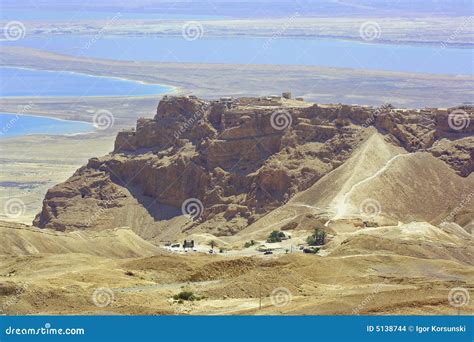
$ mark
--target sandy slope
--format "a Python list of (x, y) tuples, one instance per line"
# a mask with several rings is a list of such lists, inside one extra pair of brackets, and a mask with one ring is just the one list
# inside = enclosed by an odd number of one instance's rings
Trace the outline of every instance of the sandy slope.
[[(456, 314), (457, 310), (450, 306), (447, 297), (450, 289), (454, 287), (474, 288), (474, 267), (450, 260), (417, 258), (386, 253), (373, 253), (365, 255), (319, 257), (299, 254), (279, 257), (232, 258), (217, 256), (161, 256), (123, 261), (119, 259), (108, 259), (82, 254), (66, 254), (59, 258), (54, 255), (44, 255), (33, 257), (5, 257), (0, 262), (0, 303), (11, 303), (3, 309), (9, 314), (194, 314), (374, 314)], [(184, 289), (192, 291), (205, 299), (193, 302), (176, 303), (170, 298)], [(104, 288), (111, 293), (107, 306), (101, 307), (94, 304), (94, 292)], [(283, 291), (286, 304), (282, 306), (272, 305), (272, 294), (276, 291)], [(262, 310), (258, 309), (260, 294), (262, 298)], [(473, 307), (464, 307), (462, 312), (469, 312)], [(14, 303), (8, 302), (14, 296)]]
[[(266, 256), (254, 252), (253, 256), (211, 255), (199, 253), (173, 254), (152, 246), (129, 230), (119, 229), (91, 234), (79, 232), (65, 234), (4, 223), (0, 227), (1, 246), (0, 253), (0, 308), (7, 314), (279, 314), (456, 314), (458, 310), (449, 305), (448, 294), (453, 287), (462, 287), (471, 292), (474, 287), (474, 250), (470, 236), (462, 228), (451, 225), (448, 230), (421, 222), (402, 225), (362, 229), (336, 234), (320, 255), (308, 255), (298, 252), (286, 255), (277, 254)], [(179, 303), (172, 300), (173, 295), (187, 289), (204, 298), (198, 301)], [(99, 306), (94, 303), (94, 294), (101, 292), (107, 305)], [(277, 291), (284, 305), (274, 305)], [(462, 308), (463, 313), (472, 312), (472, 304)], [(261, 295), (263, 308), (258, 309)]]
[[(309, 314), (457, 314), (458, 310), (449, 304), (449, 290), (460, 287), (471, 293), (474, 288), (474, 249), (471, 234), (455, 223), (443, 224), (414, 221), (437, 221), (451, 211), (473, 187), (473, 177), (463, 178), (457, 175), (442, 162), (425, 153), (409, 154), (385, 141), (380, 134), (371, 134), (348, 161), (284, 205), (234, 236), (215, 240), (221, 245), (237, 248), (227, 253), (213, 255), (193, 252), (173, 254), (151, 244), (127, 229), (63, 233), (36, 229), (19, 224), (0, 223), (0, 309), (9, 314)], [(253, 248), (241, 249), (245, 240), (256, 239), (258, 245), (264, 242), (270, 230), (287, 229), (289, 224), (292, 238), (281, 243), (282, 252), (264, 256)], [(295, 249), (286, 255), (284, 249), (303, 242), (317, 223), (327, 223), (328, 242), (317, 255), (309, 255)], [(380, 205), (380, 212), (368, 219), (360, 210), (360, 202), (368, 197)], [(197, 301), (178, 303), (171, 298), (182, 290), (192, 291), (202, 299)], [(198, 234), (195, 241), (203, 245), (214, 238), (210, 235)], [(103, 294), (107, 305), (97, 305), (94, 294), (98, 291)], [(469, 303), (461, 309), (461, 313), (473, 313), (473, 305)], [(469, 201), (462, 206), (467, 215), (472, 212)]]
[[(313, 215), (315, 220), (306, 223), (309, 231), (314, 223), (322, 220), (329, 227), (341, 231), (347, 228), (346, 221), (355, 219), (375, 221), (381, 224), (418, 221), (430, 221), (448, 216), (451, 211), (462, 202), (465, 197), (474, 190), (474, 175), (465, 178), (458, 175), (444, 163), (427, 153), (408, 153), (403, 149), (388, 143), (380, 133), (372, 132), (365, 142), (356, 150), (348, 161), (322, 178), (311, 187), (292, 198), (288, 203), (272, 212), (240, 232), (237, 236), (243, 237), (264, 238), (271, 230), (279, 229), (292, 222), (300, 222), (305, 215)], [(474, 204), (472, 201), (462, 206), (465, 211), (473, 211)], [(355, 226), (350, 223), (351, 229)]]
[(158, 254), (160, 249), (141, 238), (132, 231), (125, 228), (119, 228), (111, 230), (98, 232), (87, 231), (78, 231), (66, 233), (59, 232), (47, 229), (43, 230), (21, 225), (3, 222), (0, 221), (0, 255), (23, 255), (80, 253), (98, 256), (106, 256), (110, 258), (120, 258), (141, 257)]

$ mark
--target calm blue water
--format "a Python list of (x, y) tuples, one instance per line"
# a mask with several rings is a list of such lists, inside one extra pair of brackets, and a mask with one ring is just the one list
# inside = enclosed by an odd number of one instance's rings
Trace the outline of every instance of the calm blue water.
[(64, 54), (122, 60), (173, 62), (221, 63), (244, 64), (260, 64), (303, 65), (396, 71), (417, 72), (440, 74), (474, 74), (474, 50), (459, 48), (441, 48), (441, 46), (428, 46), (372, 44), (331, 39), (275, 38), (238, 37), (222, 38), (209, 38), (205, 36), (193, 41), (187, 41), (180, 36), (168, 37), (130, 36), (119, 37), (103, 36), (88, 48), (93, 37), (87, 36), (62, 36), (26, 38), (16, 42), (4, 42), (0, 43), (27, 46)]
[(159, 85), (148, 84), (132, 81), (112, 78), (92, 76), (69, 72), (47, 71), (5, 67), (0, 67), (0, 95), (3, 96), (107, 96), (130, 96), (159, 94), (170, 91), (170, 88)]
[(94, 126), (90, 123), (75, 121), (63, 120), (51, 118), (26, 115), (18, 115), (10, 113), (0, 113), (0, 139), (4, 138), (32, 134), (74, 134), (94, 131)]

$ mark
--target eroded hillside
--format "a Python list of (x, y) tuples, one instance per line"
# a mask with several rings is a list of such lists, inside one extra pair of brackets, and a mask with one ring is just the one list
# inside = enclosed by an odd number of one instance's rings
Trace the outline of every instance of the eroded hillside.
[[(335, 219), (358, 215), (359, 205), (366, 197), (375, 199), (384, 206), (384, 218), (401, 222), (442, 220), (452, 207), (473, 189), (474, 126), (470, 122), (472, 107), (444, 109), (403, 110), (385, 106), (380, 108), (340, 105), (322, 105), (307, 103), (300, 99), (291, 99), (287, 95), (262, 98), (223, 98), (213, 101), (205, 101), (192, 96), (186, 97), (167, 96), (160, 102), (154, 119), (139, 118), (135, 129), (118, 133), (114, 151), (107, 156), (91, 159), (68, 180), (48, 191), (41, 212), (34, 221), (35, 226), (59, 230), (84, 229), (103, 229), (127, 226), (146, 239), (166, 241), (194, 233), (209, 233), (215, 236), (231, 236), (240, 232), (253, 231), (252, 226), (273, 226), (271, 213), (298, 202), (313, 214), (316, 207), (316, 219)], [(413, 209), (421, 196), (430, 196), (424, 208)], [(405, 205), (393, 204), (393, 198), (399, 198)], [(472, 214), (470, 204), (463, 211)]]

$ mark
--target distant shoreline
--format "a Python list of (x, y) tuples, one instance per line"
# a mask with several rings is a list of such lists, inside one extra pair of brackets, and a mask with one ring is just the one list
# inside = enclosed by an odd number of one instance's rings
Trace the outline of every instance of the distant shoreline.
[[(409, 40), (383, 39), (378, 39), (371, 41), (364, 40), (359, 37), (340, 35), (308, 35), (287, 34), (277, 37), (283, 39), (319, 40), (333, 40), (372, 45), (392, 45), (418, 47), (437, 47), (442, 46), (449, 49), (474, 49), (474, 42), (465, 42), (459, 43), (440, 40), (425, 41)], [(126, 32), (124, 33), (104, 34), (103, 37), (149, 37), (158, 38), (181, 37), (179, 33), (158, 32), (153, 34), (137, 32)], [(205, 35), (208, 38), (262, 38), (273, 39), (275, 35), (267, 34), (267, 35), (247, 33), (243, 34), (223, 33)], [(93, 32), (83, 32), (67, 33), (55, 32), (54, 35), (61, 36), (81, 36), (85, 37), (94, 36)], [(32, 38), (52, 37), (50, 33), (32, 33)]]
[(450, 75), (327, 67), (296, 65), (255, 65), (155, 62), (137, 62), (79, 57), (22, 47), (4, 46), (0, 55), (0, 65), (50, 71), (65, 71), (89, 75), (129, 80), (149, 84), (164, 85), (173, 92), (142, 96), (87, 96), (80, 100), (81, 110), (77, 109), (78, 98), (73, 96), (65, 97), (0, 97), (0, 112), (16, 112), (18, 106), (30, 100), (35, 103), (35, 112), (51, 117), (72, 118), (90, 118), (85, 113), (106, 108), (118, 115), (120, 128), (135, 123), (137, 116), (146, 116), (154, 113), (160, 97), (166, 94), (191, 94), (206, 98), (217, 98), (223, 96), (246, 96), (251, 94), (264, 96), (285, 91), (292, 91), (293, 95), (303, 97), (308, 101), (319, 103), (339, 103), (378, 106), (388, 102), (400, 108), (451, 107), (470, 100), (469, 95), (474, 82), (471, 75)]
[[(0, 65), (0, 68), (21, 69), (25, 70), (38, 71), (48, 72), (55, 73), (63, 73), (93, 77), (108, 79), (113, 79), (117, 80), (137, 83), (145, 85), (158, 86), (165, 89), (163, 92), (154, 94), (145, 94), (123, 95), (86, 95), (82, 97), (91, 98), (99, 98), (122, 97), (126, 96), (129, 97), (137, 97), (154, 96), (164, 94), (173, 94), (178, 92), (180, 88), (170, 85), (166, 85), (164, 84), (147, 82), (142, 80), (138, 80), (115, 76), (108, 76), (88, 73), (75, 71), (65, 70), (57, 70), (45, 68), (37, 68), (20, 66), (10, 65)], [(83, 95), (48, 95), (46, 96), (37, 96), (36, 98), (75, 98)], [(9, 98), (35, 98), (34, 96), (25, 95), (5, 96), (2, 95), (2, 98), (8, 99)]]
[[(372, 44), (389, 44), (419, 46), (442, 46), (446, 48), (474, 48), (472, 23), (474, 16), (467, 14), (459, 17), (441, 16), (423, 16), (419, 17), (387, 16), (308, 16), (300, 15), (296, 9), (286, 16), (267, 18), (237, 18), (197, 19), (193, 21), (197, 23), (198, 37), (231, 37), (313, 39), (335, 39)], [(116, 21), (79, 19), (73, 22), (61, 21), (33, 20), (28, 22), (28, 36), (33, 37), (56, 36), (97, 36), (99, 31), (101, 36), (130, 36), (173, 37), (182, 35), (183, 26), (190, 20), (182, 19), (118, 19)], [(365, 24), (371, 24), (369, 39), (363, 39), (361, 30)]]
[(51, 120), (58, 121), (75, 124), (75, 123), (90, 126), (91, 131), (70, 133), (60, 133), (62, 132), (54, 133), (49, 133), (45, 132), (41, 133), (27, 133), (11, 135), (6, 135), (0, 134), (0, 140), (12, 138), (17, 138), (27, 136), (34, 136), (38, 135), (43, 136), (59, 136), (57, 135), (66, 136), (72, 136), (90, 134), (96, 133), (97, 129), (92, 122), (85, 121), (81, 120), (73, 120), (43, 115), (37, 115), (33, 113), (23, 114), (25, 113), (20, 113), (0, 112), (0, 117), (6, 115), (18, 117), (36, 117)]

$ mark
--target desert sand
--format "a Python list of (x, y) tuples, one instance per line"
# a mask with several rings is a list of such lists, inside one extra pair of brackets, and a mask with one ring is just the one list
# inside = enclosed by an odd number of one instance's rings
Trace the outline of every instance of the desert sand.
[[(347, 234), (331, 243), (325, 250), (326, 256), (307, 255), (297, 251), (288, 255), (250, 256), (210, 255), (194, 252), (176, 254), (151, 245), (127, 229), (118, 229), (96, 233), (58, 233), (47, 230), (43, 231), (2, 223), (0, 229), (1, 238), (8, 237), (7, 247), (2, 245), (0, 267), (0, 306), (6, 314), (201, 314), (209, 315), (224, 314), (285, 314), (289, 315), (324, 314), (414, 314), (422, 315), (457, 314), (458, 310), (449, 304), (448, 295), (452, 287), (474, 288), (473, 248), (467, 245), (461, 250), (450, 241), (443, 240), (447, 233), (438, 228), (415, 223), (399, 228), (374, 228)], [(191, 291), (201, 299), (179, 303), (172, 297), (184, 290)], [(461, 309), (462, 314), (472, 313), (472, 304)], [(399, 229), (418, 232), (405, 237)], [(464, 239), (463, 232), (458, 230), (455, 239)], [(470, 261), (462, 256), (470, 254)]]

